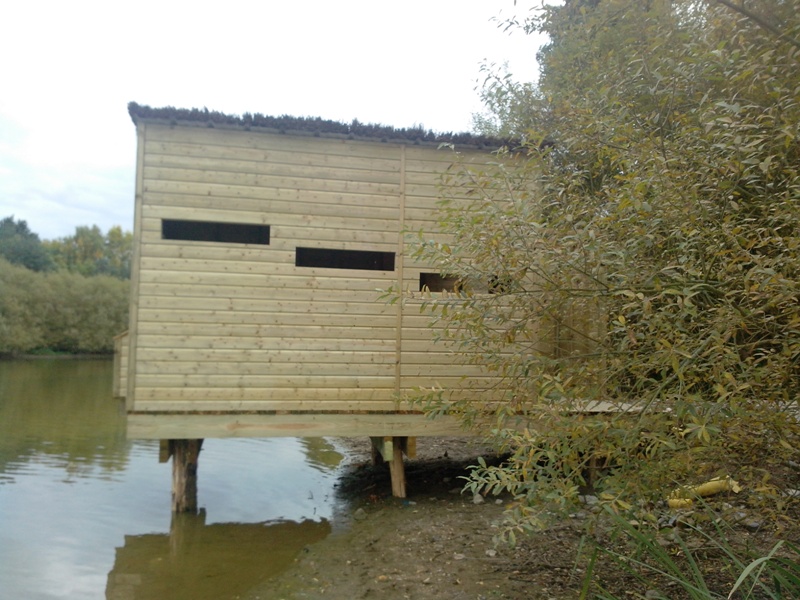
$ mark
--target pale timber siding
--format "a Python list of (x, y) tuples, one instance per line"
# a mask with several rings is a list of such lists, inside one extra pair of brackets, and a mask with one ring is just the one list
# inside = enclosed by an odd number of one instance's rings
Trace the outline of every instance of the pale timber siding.
[(128, 361), (129, 343), (128, 332), (125, 332), (114, 337), (114, 358), (113, 369), (112, 392), (114, 398), (125, 398), (127, 391)]
[[(436, 385), (483, 389), (492, 384), (477, 367), (458, 366), (447, 348), (432, 342), (433, 334), (415, 301), (390, 305), (379, 299), (380, 290), (399, 285), (404, 289), (418, 290), (420, 271), (433, 271), (409, 259), (403, 230), (433, 229), (440, 174), (453, 162), (451, 152), (431, 147), (238, 130), (165, 125), (139, 122), (139, 152), (130, 346), (127, 390), (129, 411), (194, 413), (211, 411), (376, 412), (390, 413), (410, 409), (400, 398), (415, 387)], [(269, 245), (162, 239), (163, 219), (263, 225), (270, 227)], [(394, 270), (369, 270), (295, 266), (297, 247), (395, 253)], [(489, 152), (474, 152), (474, 160), (490, 161)]]
[[(441, 342), (434, 342), (429, 316), (419, 313), (424, 297), (436, 296), (436, 292), (424, 294), (418, 293), (415, 299), (407, 299), (403, 315), (403, 336), (400, 366), (400, 378), (403, 393), (413, 393), (416, 388), (441, 387), (447, 389), (460, 389), (465, 393), (487, 394), (492, 386), (479, 367), (460, 364), (449, 346)], [(441, 175), (452, 165), (453, 157), (447, 152), (431, 152), (418, 148), (409, 148), (406, 154), (406, 172), (405, 229), (412, 232), (424, 231), (426, 239), (449, 241), (448, 237), (438, 232), (438, 220), (437, 203), (440, 197)], [(402, 289), (419, 292), (420, 272), (437, 273), (434, 268), (416, 260), (407, 251), (404, 257)], [(474, 156), (476, 160), (490, 161), (488, 154)]]

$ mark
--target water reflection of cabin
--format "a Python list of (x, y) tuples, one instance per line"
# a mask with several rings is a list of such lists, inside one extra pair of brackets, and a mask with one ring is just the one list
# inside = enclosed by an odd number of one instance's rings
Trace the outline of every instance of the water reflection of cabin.
[(447, 349), (437, 344), (417, 302), (386, 304), (376, 291), (394, 286), (415, 291), (434, 280), (438, 273), (410, 256), (404, 230), (433, 229), (441, 174), (452, 164), (453, 152), (439, 147), (443, 141), (454, 142), (458, 150), (477, 163), (491, 162), (490, 148), (474, 137), (438, 138), (424, 132), (342, 124), (310, 119), (251, 117), (238, 118), (196, 110), (156, 109), (130, 104), (138, 140), (130, 333), (117, 339), (118, 355), (115, 388), (126, 398), (129, 437), (165, 440), (163, 457), (180, 451), (191, 466), (193, 450), (181, 441), (215, 437), (318, 436), (370, 436), (392, 468), (394, 493), (405, 495), (401, 453), (413, 453), (414, 436), (459, 434), (453, 419), (427, 419), (398, 398), (417, 387), (437, 384), (457, 389), (484, 376), (477, 367), (456, 365)]

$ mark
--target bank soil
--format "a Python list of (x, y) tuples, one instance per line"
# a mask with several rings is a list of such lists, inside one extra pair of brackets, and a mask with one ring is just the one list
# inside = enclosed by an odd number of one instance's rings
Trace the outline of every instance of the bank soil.
[[(496, 599), (562, 600), (578, 598), (583, 581), (585, 560), (577, 562), (586, 528), (585, 510), (546, 530), (526, 537), (514, 549), (494, 543), (510, 498), (476, 497), (462, 491), (468, 468), (482, 455), (487, 461), (500, 460), (473, 438), (419, 438), (416, 458), (406, 462), (408, 498), (392, 498), (387, 465), (372, 466), (368, 440), (336, 440), (347, 459), (337, 486), (339, 513), (333, 519), (333, 533), (322, 541), (307, 547), (287, 572), (252, 591), (247, 600), (354, 599)], [(598, 569), (604, 582), (620, 597), (643, 597), (654, 592), (606, 559), (601, 560)], [(709, 564), (706, 580), (728, 590), (737, 573), (724, 573), (728, 562), (722, 556), (705, 553)], [(766, 528), (741, 531), (751, 544), (768, 549), (774, 540)], [(668, 581), (663, 581), (663, 598), (682, 598), (683, 594)], [(630, 551), (613, 539), (605, 539), (603, 545), (624, 552)], [(753, 518), (745, 524), (754, 526)]]
[(571, 523), (548, 532), (534, 554), (522, 549), (513, 550), (493, 544), (508, 498), (476, 498), (461, 492), (468, 466), (476, 463), (478, 455), (493, 460), (492, 452), (471, 438), (419, 438), (416, 458), (406, 462), (408, 498), (392, 498), (387, 465), (372, 466), (368, 440), (337, 439), (347, 459), (336, 489), (341, 512), (334, 517), (333, 533), (322, 541), (307, 547), (289, 571), (260, 587), (247, 597), (251, 600), (290, 600), (328, 598), (345, 600), (367, 598), (395, 599), (523, 599), (575, 598), (579, 583), (572, 573), (573, 550), (581, 534), (579, 525)]

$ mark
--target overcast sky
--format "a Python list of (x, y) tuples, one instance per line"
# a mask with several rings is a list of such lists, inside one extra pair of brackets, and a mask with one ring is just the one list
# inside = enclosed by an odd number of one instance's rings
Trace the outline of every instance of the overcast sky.
[(518, 14), (533, 2), (506, 0), (408, 0), (388, 3), (377, 0), (229, 1), (216, 3), (157, 0), (48, 1), (21, 0), (5, 6), (0, 27), (0, 65), (0, 218), (14, 214), (45, 240), (72, 234), (78, 225), (99, 225), (104, 231), (116, 224), (132, 230), (136, 131), (126, 111), (129, 100), (153, 106), (196, 107), (236, 114), (247, 112), (274, 115), (315, 116), (346, 122), (354, 120), (403, 127), (419, 124), (435, 131), (469, 131), (473, 112), (481, 110), (476, 89), (481, 63), (507, 63), (518, 80), (536, 78), (535, 54), (540, 41), (520, 33), (503, 33), (494, 19)]

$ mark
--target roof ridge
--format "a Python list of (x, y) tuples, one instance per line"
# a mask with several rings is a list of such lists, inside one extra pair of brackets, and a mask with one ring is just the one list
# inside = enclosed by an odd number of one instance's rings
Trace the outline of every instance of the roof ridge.
[(411, 142), (415, 144), (426, 143), (448, 143), (482, 147), (497, 147), (508, 145), (509, 141), (466, 132), (458, 133), (449, 132), (437, 133), (422, 127), (400, 128), (376, 124), (365, 124), (355, 119), (349, 124), (317, 117), (271, 116), (258, 113), (245, 113), (241, 116), (228, 114), (203, 108), (182, 109), (170, 106), (156, 108), (130, 101), (128, 105), (128, 112), (135, 124), (142, 120), (167, 122), (172, 125), (183, 124), (191, 124), (196, 126), (241, 128), (246, 130), (255, 129), (273, 130), (282, 133), (298, 133), (317, 136), (378, 139), (383, 142), (394, 141)]

